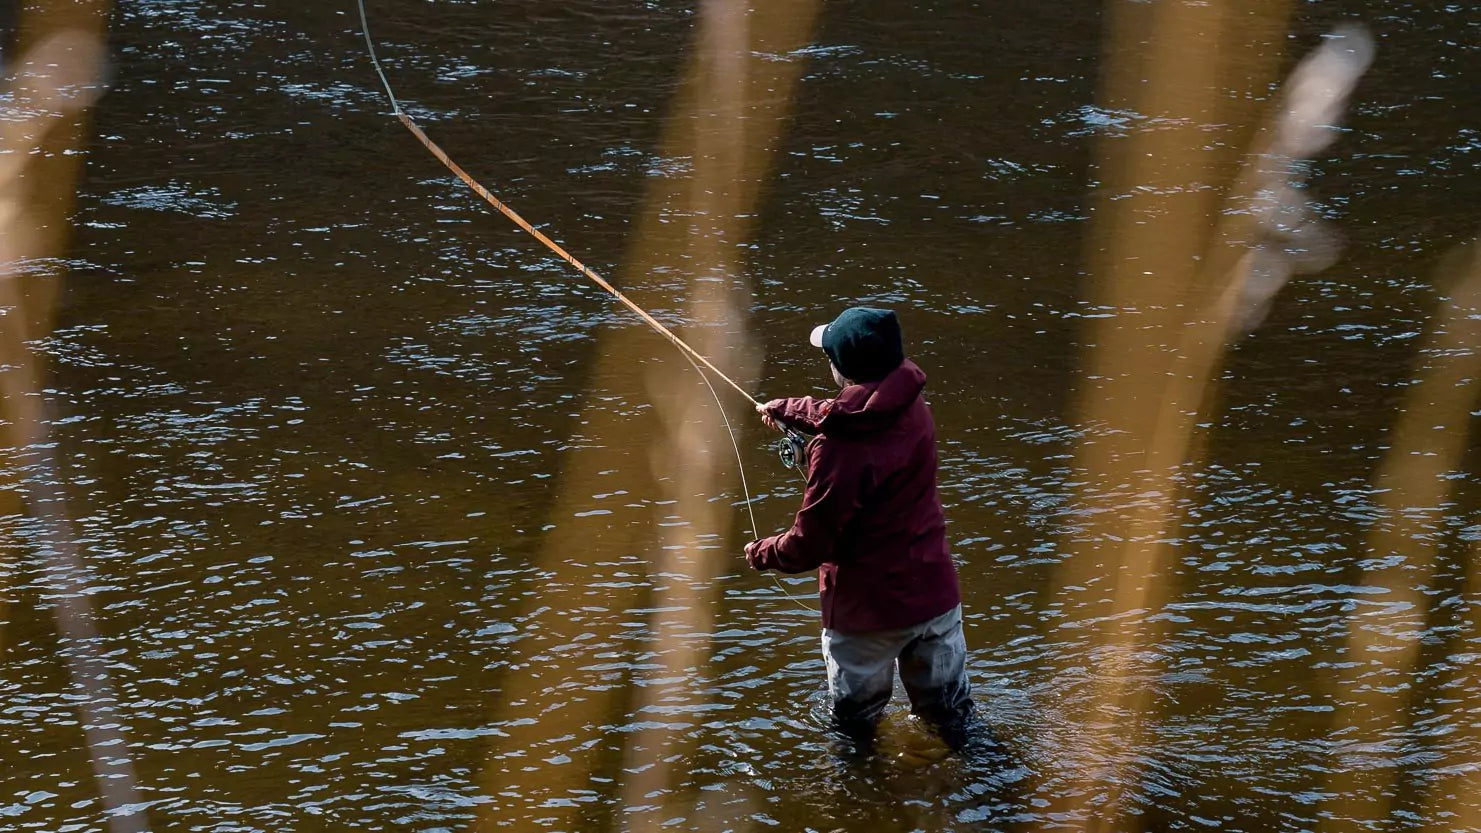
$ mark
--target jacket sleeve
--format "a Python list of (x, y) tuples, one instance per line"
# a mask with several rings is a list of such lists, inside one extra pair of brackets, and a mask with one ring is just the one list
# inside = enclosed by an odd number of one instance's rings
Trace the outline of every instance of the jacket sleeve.
[(834, 558), (837, 536), (860, 509), (860, 483), (851, 461), (843, 459), (833, 445), (822, 439), (810, 443), (810, 466), (802, 506), (788, 532), (761, 540), (756, 544), (755, 563), (757, 569), (774, 569), (784, 573), (807, 572)]
[(813, 434), (819, 433), (821, 423), (835, 401), (831, 399), (818, 399), (811, 397), (775, 399), (766, 404), (766, 413), (789, 427)]

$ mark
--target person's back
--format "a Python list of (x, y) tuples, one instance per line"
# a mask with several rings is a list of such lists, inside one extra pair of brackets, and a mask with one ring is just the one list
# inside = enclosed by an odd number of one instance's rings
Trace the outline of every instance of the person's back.
[(941, 728), (949, 738), (971, 712), (958, 586), (945, 535), (945, 523), (936, 485), (937, 465), (933, 419), (922, 395), (926, 375), (904, 356), (897, 320), (889, 311), (853, 308), (814, 334), (813, 344), (826, 350), (842, 389), (837, 400), (805, 398), (775, 400), (758, 408), (770, 426), (783, 425), (817, 435), (807, 446), (808, 482), (803, 504), (790, 531), (747, 545), (748, 562), (755, 568), (798, 573), (819, 567), (825, 649), (836, 718), (854, 736), (868, 736), (888, 700), (896, 660), (915, 712)]

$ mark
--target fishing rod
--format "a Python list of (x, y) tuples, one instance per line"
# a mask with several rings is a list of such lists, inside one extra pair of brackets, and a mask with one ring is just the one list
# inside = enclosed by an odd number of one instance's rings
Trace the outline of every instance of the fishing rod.
[(476, 193), (521, 228), (543, 244), (583, 275), (591, 280), (636, 314), (653, 329), (672, 343), (694, 361), (709, 369), (754, 405), (760, 402), (710, 361), (601, 276), (533, 226), (520, 215), (471, 176), (434, 142), (426, 134), (401, 108), (383, 71), (374, 49), (362, 0), (357, 0), (363, 32), (373, 65), (386, 91), (392, 105), (394, 115), (441, 162)]
[[(430, 138), (401, 107), (384, 72), (374, 47), (363, 0), (356, 0), (364, 39), (371, 61), (392, 106), (392, 112), (420, 143), (461, 180), (492, 206), (637, 315), (655, 331), (677, 347), (694, 368), (713, 396), (735, 451), (745, 500), (754, 536), (760, 537), (746, 478), (743, 460), (736, 437), (718, 393), (702, 367), (708, 369), (747, 399), (753, 407), (762, 403), (701, 354), (601, 276), (537, 229), (470, 175)], [(785, 464), (806, 474), (803, 449), (805, 440), (793, 430), (787, 428), (778, 446), (779, 455)], [(778, 589), (796, 604), (809, 611), (818, 611), (791, 594), (774, 574), (770, 574)]]

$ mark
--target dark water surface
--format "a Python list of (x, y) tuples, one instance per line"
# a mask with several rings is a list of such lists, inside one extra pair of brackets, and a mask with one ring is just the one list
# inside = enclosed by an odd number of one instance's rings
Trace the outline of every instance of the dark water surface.
[[(1073, 526), (1075, 406), (1086, 320), (1111, 313), (1085, 300), (1096, 143), (1144, 128), (1134, 115), (1097, 106), (1106, 17), (1098, 3), (844, 2), (826, 4), (805, 51), (766, 59), (802, 61), (802, 73), (741, 255), (752, 294), (747, 327), (766, 357), (757, 385), (766, 395), (825, 392), (826, 368), (804, 342), (808, 328), (855, 300), (898, 307), (930, 389), (941, 438), (943, 492), (963, 582), (976, 697), (1003, 751), (948, 758), (895, 705), (879, 757), (848, 763), (823, 731), (818, 624), (739, 559), (746, 531), (738, 485), (706, 497), (736, 507), (731, 527), (695, 530), (724, 568), (695, 584), (712, 626), (677, 633), (659, 627), (650, 595), (691, 578), (653, 570), (653, 542), (596, 561), (549, 543), (644, 533), (654, 522), (643, 389), (594, 373), (604, 337), (630, 330), (616, 373), (689, 373), (670, 347), (478, 201), (389, 117), (348, 3), (135, 1), (114, 11), (112, 88), (96, 111), (65, 299), (48, 354), (53, 427), (78, 536), (101, 581), (94, 595), (151, 824), (161, 830), (637, 829), (869, 831), (1047, 829), (1088, 764), (1062, 753), (1086, 729), (1066, 717), (1090, 695), (1086, 614), (1051, 590)], [(1189, 486), (1169, 604), (1137, 614), (1163, 621), (1150, 734), (1128, 828), (1315, 830), (1332, 767), (1394, 779), (1395, 819), (1416, 828), (1444, 776), (1476, 766), (1477, 639), (1462, 576), (1478, 530), (1474, 452), (1455, 466), (1452, 501), (1426, 531), (1446, 553), (1425, 594), (1439, 614), (1425, 636), (1422, 693), (1392, 746), (1334, 754), (1332, 683), (1374, 503), (1372, 482), (1437, 299), (1442, 256), (1475, 232), (1481, 200), (1477, 13), (1471, 6), (1359, 0), (1295, 4), (1287, 36), (1267, 45), (1286, 68), (1339, 20), (1367, 21), (1379, 43), (1344, 136), (1314, 168), (1311, 192), (1348, 244), (1334, 268), (1294, 280), (1263, 325), (1232, 352)], [(659, 148), (696, 32), (696, 9), (672, 2), (374, 2), (368, 8), (397, 95), (453, 157), (603, 273), (620, 274), (650, 182), (686, 170)], [(11, 548), (0, 638), (0, 829), (96, 831), (103, 819), (43, 582), (29, 554)], [(723, 392), (740, 437), (761, 527), (785, 526), (799, 491), (735, 396)], [(635, 738), (656, 725), (687, 737), (659, 788), (633, 796)], [(625, 275), (636, 295), (670, 321), (684, 320), (687, 275)], [(655, 702), (641, 696), (667, 651), (699, 655)], [(569, 464), (585, 448), (611, 463), (592, 476)], [(540, 708), (518, 712), (513, 690), (538, 692)], [(8, 517), (12, 541), (33, 534), (26, 519)]]

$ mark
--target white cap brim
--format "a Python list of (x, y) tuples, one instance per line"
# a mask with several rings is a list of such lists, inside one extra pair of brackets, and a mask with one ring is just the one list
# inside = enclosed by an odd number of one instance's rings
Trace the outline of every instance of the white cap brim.
[(828, 325), (824, 324), (816, 327), (811, 331), (809, 341), (812, 346), (820, 348), (823, 346), (823, 335)]

